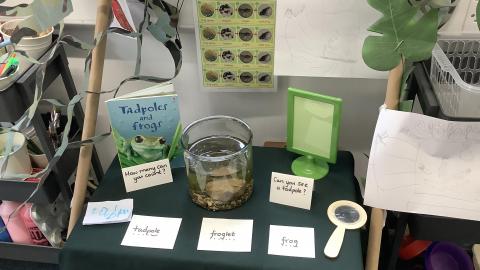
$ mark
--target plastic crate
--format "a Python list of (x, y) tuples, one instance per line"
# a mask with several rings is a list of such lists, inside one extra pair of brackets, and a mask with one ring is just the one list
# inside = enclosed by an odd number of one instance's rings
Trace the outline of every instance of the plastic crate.
[(445, 115), (452, 118), (474, 118), (480, 120), (480, 40), (439, 40), (432, 51), (432, 57), (430, 75), (430, 79), (436, 96)]

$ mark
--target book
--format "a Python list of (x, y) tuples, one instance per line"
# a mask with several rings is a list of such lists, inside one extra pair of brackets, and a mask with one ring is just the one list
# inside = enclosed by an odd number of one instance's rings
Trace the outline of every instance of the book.
[(179, 136), (180, 126), (180, 117), (178, 105), (178, 97), (174, 90), (173, 84), (169, 82), (160, 84), (106, 101), (112, 132), (112, 137), (115, 143), (127, 190), (131, 191), (144, 188), (139, 182), (145, 183), (151, 180), (146, 179), (161, 175), (159, 168), (163, 168), (165, 161), (169, 159), (169, 154), (174, 157), (170, 160), (170, 168), (184, 167), (183, 154), (179, 145), (171, 151), (174, 138)]

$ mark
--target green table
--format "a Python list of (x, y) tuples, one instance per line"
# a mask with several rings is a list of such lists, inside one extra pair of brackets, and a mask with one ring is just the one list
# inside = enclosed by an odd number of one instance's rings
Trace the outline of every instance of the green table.
[[(274, 270), (292, 269), (307, 270), (311, 269), (320, 270), (340, 269), (351, 270), (363, 269), (360, 231), (347, 231), (342, 249), (338, 258), (334, 260), (326, 258), (323, 253), (326, 242), (335, 228), (327, 218), (326, 211), (331, 202), (342, 199), (356, 200), (353, 156), (348, 152), (339, 152), (337, 164), (331, 166), (329, 175), (322, 180), (316, 181), (313, 197), (311, 211), (275, 204), (269, 202), (269, 193), (271, 172), (291, 173), (290, 166), (296, 155), (283, 149), (254, 147), (253, 153), (254, 165), (254, 191), (249, 201), (240, 208), (224, 212), (210, 212), (193, 204), (187, 192), (187, 182), (184, 167), (173, 171), (174, 182), (172, 183), (126, 194), (118, 162), (114, 161), (91, 201), (117, 200), (130, 197), (134, 199), (134, 214), (169, 217), (179, 217), (183, 218), (174, 250), (153, 249), (121, 246), (121, 242), (128, 225), (127, 223), (106, 225), (84, 226), (78, 223), (60, 255), (60, 268), (66, 270), (106, 270), (110, 269), (121, 270), (147, 269), (190, 270), (201, 269), (205, 270), (268, 269)], [(197, 251), (198, 238), (203, 217), (250, 219), (254, 219), (254, 227), (251, 253), (238, 253), (203, 251)], [(270, 224), (277, 225), (315, 227), (315, 241), (316, 259), (277, 256), (268, 255), (268, 232)]]

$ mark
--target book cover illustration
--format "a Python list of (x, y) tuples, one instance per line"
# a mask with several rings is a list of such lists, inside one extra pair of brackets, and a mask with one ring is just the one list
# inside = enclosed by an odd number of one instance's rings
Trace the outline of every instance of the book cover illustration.
[(155, 161), (167, 158), (171, 145), (167, 143), (166, 139), (161, 136), (152, 136), (136, 135), (131, 138), (123, 138), (116, 129), (112, 127), (112, 135), (116, 145), (119, 159), (122, 168), (125, 168)]
[[(178, 107), (178, 99), (176, 94), (168, 94), (166, 95), (158, 95), (135, 97), (121, 97), (107, 101), (107, 103), (112, 129), (112, 136), (116, 145), (121, 166), (125, 168), (167, 158), (175, 131), (180, 119)], [(178, 158), (184, 159), (178, 152), (171, 167), (177, 167), (183, 165), (176, 162)]]
[[(167, 165), (169, 152), (172, 146), (172, 142), (177, 126), (180, 122), (180, 118), (178, 106), (178, 98), (171, 83), (161, 84), (107, 101), (107, 105), (112, 129), (112, 137), (116, 146), (124, 180), (126, 185), (127, 191), (131, 191), (155, 185), (162, 184), (160, 178), (164, 177), (165, 173), (172, 175)], [(184, 166), (182, 149), (178, 145), (176, 152), (170, 163), (169, 167), (175, 168)]]

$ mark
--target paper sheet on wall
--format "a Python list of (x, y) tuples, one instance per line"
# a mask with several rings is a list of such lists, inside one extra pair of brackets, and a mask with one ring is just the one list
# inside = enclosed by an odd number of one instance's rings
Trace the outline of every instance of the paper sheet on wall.
[(275, 49), (275, 75), (286, 76), (331, 77), (372, 78), (386, 78), (387, 73), (373, 70), (364, 64), (362, 57), (362, 49), (363, 41), (368, 34), (367, 28), (382, 16), (381, 14), (369, 6), (366, 0), (337, 0), (333, 1), (325, 0), (277, 0), (276, 40)]
[(388, 110), (382, 110), (379, 117), (373, 139), (369, 162), (365, 195), (365, 204), (384, 209), (406, 212), (426, 214), (473, 220), (480, 220), (480, 122), (452, 122), (417, 114)]

